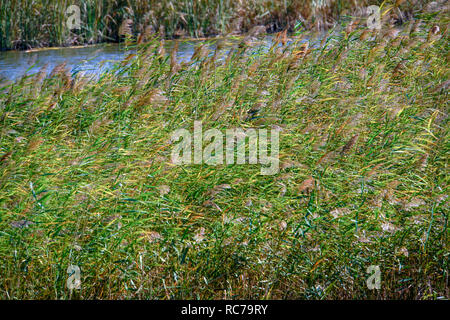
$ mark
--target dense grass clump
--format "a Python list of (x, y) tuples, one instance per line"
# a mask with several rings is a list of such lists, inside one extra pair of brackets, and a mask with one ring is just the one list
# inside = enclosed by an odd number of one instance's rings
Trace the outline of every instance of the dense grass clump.
[[(228, 51), (207, 52), (206, 47), (200, 47), (190, 62), (181, 64), (162, 53), (158, 40), (151, 41), (99, 79), (74, 78), (61, 65), (48, 77), (30, 76), (0, 89), (0, 298), (101, 299), (138, 298), (165, 299), (199, 298), (268, 299), (393, 298), (434, 299), (448, 296), (448, 154), (449, 150), (448, 99), (448, 15), (422, 15), (399, 33), (390, 29), (377, 35), (355, 27), (324, 37), (320, 46), (309, 46), (297, 36), (289, 41), (280, 33), (270, 50), (259, 50), (246, 41)], [(181, 128), (192, 130), (193, 120), (202, 120), (204, 128), (275, 128), (280, 131), (280, 173), (273, 176), (260, 176), (260, 165), (202, 165), (174, 166), (170, 161), (172, 131)], [(66, 286), (68, 265), (78, 265), (81, 270), (82, 289), (71, 292)], [(382, 274), (381, 290), (366, 289), (367, 267), (379, 264)]]

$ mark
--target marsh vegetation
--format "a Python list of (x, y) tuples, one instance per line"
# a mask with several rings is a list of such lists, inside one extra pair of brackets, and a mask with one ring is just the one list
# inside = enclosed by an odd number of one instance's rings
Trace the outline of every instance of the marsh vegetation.
[[(427, 299), (448, 298), (448, 156), (449, 148), (448, 101), (448, 11), (419, 12), (399, 30), (386, 26), (381, 32), (369, 31), (362, 23), (350, 22), (339, 32), (328, 33), (315, 48), (303, 40), (303, 31), (291, 36), (283, 31), (275, 36), (269, 50), (260, 50), (246, 37), (230, 50), (223, 50), (219, 39), (214, 52), (200, 44), (189, 61), (178, 62), (175, 50), (168, 56), (158, 35), (142, 43), (126, 42), (135, 52), (95, 80), (73, 75), (61, 64), (47, 76), (42, 72), (0, 87), (0, 296), (4, 299), (116, 299), (133, 298), (156, 299), (393, 299)], [(192, 128), (194, 120), (201, 120), (204, 127), (225, 130), (229, 127), (278, 129), (280, 138), (280, 173), (261, 177), (259, 165), (196, 165), (176, 166), (170, 163), (171, 133), (180, 128)], [(66, 285), (68, 265), (80, 266), (82, 289), (71, 292)], [(368, 290), (366, 269), (371, 265), (381, 266), (381, 290)]]
[[(259, 29), (271, 33), (287, 29), (291, 31), (299, 27), (305, 30), (326, 30), (339, 21), (361, 13), (369, 5), (380, 5), (388, 2), (379, 0), (356, 0), (352, 1), (334, 0), (183, 0), (174, 1), (164, 0), (99, 0), (8, 0), (0, 2), (0, 50), (65, 46), (97, 43), (102, 42), (118, 42), (128, 35), (148, 39), (156, 34), (165, 39), (192, 37), (199, 38), (221, 35), (240, 34)], [(416, 10), (421, 10), (428, 1), (420, 0), (406, 1), (394, 1), (401, 9), (395, 8), (393, 18), (398, 22), (405, 20)], [(78, 6), (80, 15), (81, 28), (69, 29), (67, 23), (72, 14), (67, 9), (72, 5)], [(440, 5), (445, 1), (439, 0)]]

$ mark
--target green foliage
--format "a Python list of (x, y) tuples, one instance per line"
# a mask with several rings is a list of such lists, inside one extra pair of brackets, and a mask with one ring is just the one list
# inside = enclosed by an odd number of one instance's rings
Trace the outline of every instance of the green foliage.
[[(169, 38), (183, 36), (200, 37), (239, 32), (245, 32), (258, 25), (264, 25), (268, 31), (277, 31), (287, 28), (292, 29), (301, 15), (310, 28), (318, 23), (324, 24), (338, 17), (343, 10), (354, 8), (354, 5), (363, 6), (367, 5), (368, 1), (360, 0), (356, 2), (327, 0), (328, 5), (319, 6), (312, 1), (298, 0), (244, 0), (240, 1), (228, 0), (182, 0), (176, 1), (146, 0), (142, 1), (128, 0), (72, 0), (7, 0), (0, 2), (0, 50), (15, 49), (27, 49), (37, 47), (62, 46), (120, 40), (120, 27), (125, 20), (130, 20), (133, 35), (146, 35), (157, 32)], [(66, 24), (68, 17), (66, 10), (71, 5), (80, 6), (82, 26), (81, 30), (69, 30)]]
[[(60, 65), (50, 77), (30, 76), (0, 89), (0, 296), (4, 299), (110, 299), (129, 298), (180, 299), (184, 298), (283, 299), (379, 298), (432, 299), (448, 296), (448, 154), (449, 150), (448, 99), (448, 18), (444, 13), (403, 31), (395, 38), (383, 33), (360, 41), (363, 30), (327, 35), (320, 46), (307, 48), (298, 38), (283, 46), (277, 41), (267, 53), (246, 42), (212, 56), (198, 50), (195, 61), (180, 64), (158, 53), (159, 39), (151, 41), (99, 79), (72, 78)], [(204, 128), (280, 128), (280, 174), (260, 177), (260, 166), (175, 166), (170, 163), (171, 133), (178, 128), (192, 129), (194, 119), (202, 120)], [(367, 266), (380, 265), (383, 285), (380, 291), (370, 291), (365, 284)], [(66, 286), (68, 264), (81, 267), (82, 289), (71, 293)], [(431, 37), (428, 32), (435, 23), (441, 30)]]

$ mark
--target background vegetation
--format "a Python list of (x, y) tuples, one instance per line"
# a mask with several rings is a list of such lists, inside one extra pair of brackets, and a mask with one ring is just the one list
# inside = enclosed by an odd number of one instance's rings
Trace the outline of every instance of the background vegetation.
[[(303, 28), (328, 29), (340, 16), (354, 14), (357, 9), (363, 8), (370, 4), (382, 4), (381, 0), (355, 0), (351, 1), (337, 0), (180, 0), (176, 1), (160, 0), (26, 0), (1, 0), (0, 5), (0, 50), (13, 49), (27, 49), (35, 47), (57, 46), (114, 41), (119, 41), (122, 34), (131, 33), (136, 36), (140, 34), (148, 37), (155, 32), (167, 38), (178, 37), (201, 37), (222, 34), (246, 32), (255, 26), (262, 25), (269, 32), (285, 29), (293, 29), (299, 22)], [(67, 18), (65, 11), (73, 3), (81, 8), (82, 29), (69, 31), (66, 25)], [(402, 10), (410, 11), (414, 8), (420, 10), (427, 1), (419, 0), (400, 0), (387, 2), (401, 6)]]

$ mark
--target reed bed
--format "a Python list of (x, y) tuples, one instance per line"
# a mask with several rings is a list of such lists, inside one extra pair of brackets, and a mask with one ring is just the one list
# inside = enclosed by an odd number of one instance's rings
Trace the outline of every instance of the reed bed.
[[(146, 0), (140, 1), (126, 0), (72, 0), (5, 0), (0, 2), (0, 50), (37, 48), (41, 47), (89, 44), (103, 42), (120, 41), (126, 33), (137, 37), (141, 35), (147, 38), (156, 33), (165, 38), (194, 37), (207, 37), (235, 33), (244, 33), (256, 26), (262, 26), (268, 33), (288, 29), (293, 30), (298, 23), (304, 28), (310, 29), (314, 28), (319, 29), (329, 28), (342, 16), (354, 14), (357, 9), (361, 10), (369, 4), (380, 4), (384, 1), (357, 0), (353, 1), (333, 0), (207, 0), (182, 0), (176, 1)], [(81, 29), (69, 30), (67, 26), (68, 17), (73, 13), (65, 14), (70, 5), (76, 5), (80, 7)], [(420, 10), (422, 1), (394, 1), (403, 10), (409, 11), (414, 7)]]
[[(270, 51), (261, 50), (245, 41), (228, 51), (209, 52), (200, 47), (189, 63), (180, 63), (161, 52), (160, 39), (155, 38), (97, 80), (72, 76), (61, 64), (47, 78), (43, 72), (0, 88), (0, 298), (5, 299), (348, 299), (437, 299), (449, 297), (448, 286), (448, 156), (449, 148), (448, 101), (448, 15), (444, 12), (418, 14), (400, 33), (389, 29), (377, 34), (353, 24), (340, 33), (327, 34), (319, 47), (307, 46), (299, 34), (289, 42), (285, 33), (278, 34)], [(274, 128), (280, 131), (280, 172), (273, 176), (261, 176), (259, 165), (177, 166), (170, 164), (171, 133), (178, 128), (192, 129), (194, 119), (202, 120), (204, 128)], [(78, 265), (81, 270), (82, 289), (71, 291), (66, 287), (68, 265)], [(381, 290), (368, 290), (366, 282), (369, 265), (379, 265), (382, 273)]]

